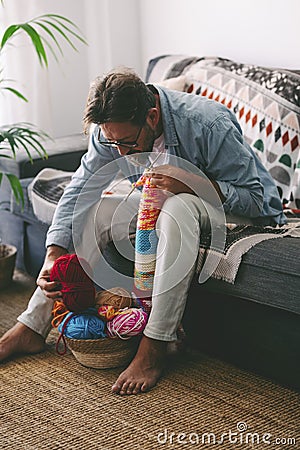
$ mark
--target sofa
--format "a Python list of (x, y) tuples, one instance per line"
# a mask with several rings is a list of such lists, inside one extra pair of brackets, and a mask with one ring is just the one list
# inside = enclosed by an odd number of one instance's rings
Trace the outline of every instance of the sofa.
[(35, 277), (41, 267), (45, 254), (45, 248), (44, 243), (49, 224), (41, 222), (36, 216), (33, 211), (32, 205), (28, 195), (28, 187), (36, 175), (45, 167), (73, 172), (79, 166), (81, 157), (87, 150), (87, 137), (79, 133), (69, 136), (67, 136), (43, 142), (45, 148), (48, 156), (47, 159), (43, 159), (37, 154), (33, 155), (33, 164), (29, 161), (26, 151), (21, 149), (17, 152), (15, 160), (9, 159), (0, 159), (0, 170), (7, 173), (11, 173), (19, 177), (23, 190), (25, 203), (23, 209), (20, 204), (17, 204), (11, 192), (10, 186), (7, 180), (3, 178), (0, 188), (0, 237), (5, 244), (10, 244), (17, 247), (17, 254), (16, 267), (26, 272)]
[[(300, 385), (300, 238), (286, 236), (278, 238), (267, 239), (255, 244), (243, 254), (233, 283), (212, 277), (200, 285), (196, 273), (190, 289), (183, 322), (189, 344), (201, 351), (220, 358), (272, 380), (298, 390)], [(255, 151), (276, 182), (289, 223), (297, 225), (300, 220), (300, 100), (299, 94), (300, 72), (283, 69), (260, 67), (217, 57), (202, 57), (182, 55), (161, 55), (149, 61), (145, 80), (150, 83), (160, 83), (171, 89), (178, 89), (194, 95), (201, 95), (224, 104), (235, 113), (243, 130), (245, 138)], [(28, 193), (28, 186), (41, 169), (47, 167), (71, 172), (75, 170), (83, 153), (87, 150), (87, 141), (81, 134), (60, 139), (45, 144), (49, 155), (47, 160), (35, 159), (33, 165), (29, 164), (24, 154), (20, 153), (9, 169), (21, 178), (26, 200), (23, 211), (14, 201), (6, 184), (1, 186), (0, 205), (0, 236), (5, 242), (18, 246), (17, 266), (36, 276), (44, 258), (44, 240), (49, 224), (41, 222), (34, 213)], [(123, 273), (132, 273), (132, 264), (118, 253), (112, 243), (106, 251), (106, 258), (113, 267)]]

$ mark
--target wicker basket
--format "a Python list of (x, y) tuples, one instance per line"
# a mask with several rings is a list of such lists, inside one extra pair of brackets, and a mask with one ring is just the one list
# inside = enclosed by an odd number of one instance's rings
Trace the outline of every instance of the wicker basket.
[(66, 342), (68, 347), (72, 352), (76, 359), (84, 366), (99, 369), (104, 369), (122, 366), (128, 363), (133, 357), (136, 351), (139, 340), (138, 337), (133, 337), (127, 340), (123, 340), (118, 338), (104, 338), (93, 340), (81, 340), (65, 337)]

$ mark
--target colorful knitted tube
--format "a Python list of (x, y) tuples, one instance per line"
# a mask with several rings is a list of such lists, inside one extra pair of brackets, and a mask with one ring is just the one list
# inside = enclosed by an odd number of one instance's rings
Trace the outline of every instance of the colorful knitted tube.
[(133, 292), (139, 305), (148, 313), (151, 311), (151, 303), (153, 283), (156, 263), (156, 255), (158, 239), (155, 228), (158, 217), (162, 206), (166, 198), (165, 194), (160, 190), (151, 186), (150, 178), (144, 174), (136, 184), (136, 186), (143, 185), (143, 189), (138, 212), (137, 227), (135, 245), (135, 259), (134, 282)]

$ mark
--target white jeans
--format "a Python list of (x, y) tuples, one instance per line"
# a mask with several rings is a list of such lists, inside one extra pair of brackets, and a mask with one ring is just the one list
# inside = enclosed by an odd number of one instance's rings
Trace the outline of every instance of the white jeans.
[[(171, 197), (166, 200), (159, 216), (156, 229), (158, 236), (157, 256), (152, 299), (152, 308), (144, 334), (150, 338), (165, 341), (172, 341), (176, 339), (176, 331), (183, 315), (189, 286), (193, 275), (199, 247), (200, 231), (210, 225), (211, 212), (208, 214), (203, 202), (196, 196), (189, 194), (180, 194)], [(135, 191), (126, 202), (121, 196), (103, 198), (91, 211), (92, 220), (85, 220), (86, 225), (82, 232), (81, 242), (77, 244), (76, 250), (89, 261), (99, 275), (102, 266), (96, 267), (99, 254), (99, 248), (103, 249), (111, 239), (115, 241), (128, 237), (128, 233), (133, 232), (135, 227), (134, 218), (137, 214), (140, 197), (140, 193)], [(54, 301), (48, 299), (38, 287), (30, 299), (27, 309), (18, 317), (19, 321), (44, 337), (48, 334), (51, 328), (52, 310)], [(92, 235), (94, 236), (98, 246), (93, 243)]]

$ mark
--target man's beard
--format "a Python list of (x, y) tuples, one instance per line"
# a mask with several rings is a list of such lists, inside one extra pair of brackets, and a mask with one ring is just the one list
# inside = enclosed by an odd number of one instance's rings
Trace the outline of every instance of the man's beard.
[(143, 153), (148, 152), (152, 152), (155, 139), (155, 131), (147, 124), (145, 124), (145, 138), (142, 150), (137, 150), (133, 148), (126, 153), (126, 156), (130, 155)]

